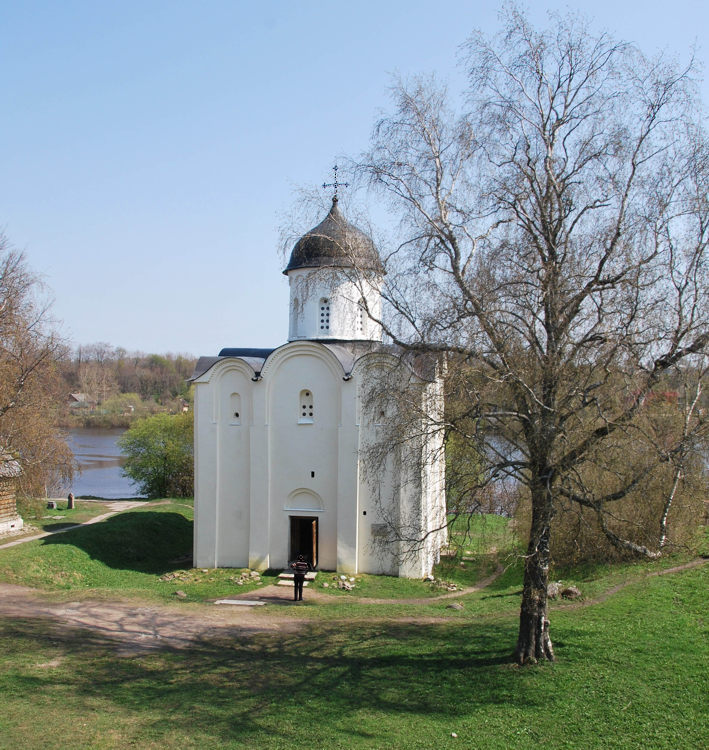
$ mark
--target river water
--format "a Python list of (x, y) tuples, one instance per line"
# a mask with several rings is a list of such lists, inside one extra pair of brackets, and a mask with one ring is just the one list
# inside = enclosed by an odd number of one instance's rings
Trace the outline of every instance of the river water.
[(121, 468), (124, 462), (116, 441), (126, 431), (122, 429), (76, 428), (68, 431), (67, 441), (79, 466), (80, 472), (76, 474), (71, 487), (61, 488), (64, 496), (70, 491), (77, 497), (89, 495), (109, 499), (127, 498), (141, 496), (134, 482), (127, 477), (123, 477)]

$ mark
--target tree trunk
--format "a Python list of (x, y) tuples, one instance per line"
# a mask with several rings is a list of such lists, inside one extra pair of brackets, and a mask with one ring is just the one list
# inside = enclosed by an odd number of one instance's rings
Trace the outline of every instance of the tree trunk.
[(515, 657), (516, 662), (521, 665), (545, 660), (554, 661), (554, 655), (549, 633), (549, 621), (547, 617), (547, 587), (550, 556), (549, 547), (550, 524), (553, 513), (551, 494), (546, 487), (532, 490), (532, 524), (529, 543), (525, 560), (523, 594), (520, 615), (520, 625)]

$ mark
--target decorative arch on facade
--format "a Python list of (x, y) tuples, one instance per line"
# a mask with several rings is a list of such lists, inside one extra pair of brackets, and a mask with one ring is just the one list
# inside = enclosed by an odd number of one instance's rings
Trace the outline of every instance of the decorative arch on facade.
[[(406, 382), (401, 383), (402, 387), (413, 384), (420, 386), (425, 382), (414, 373), (408, 365), (395, 355), (384, 352), (372, 352), (364, 355), (355, 361), (351, 373), (357, 384), (356, 407), (356, 421), (358, 425), (362, 424), (364, 407), (363, 398), (363, 392), (367, 385), (367, 376), (373, 372), (390, 373), (402, 368), (406, 374)], [(368, 409), (368, 421), (375, 427), (384, 424), (387, 419), (386, 408), (382, 406)]]
[(363, 377), (368, 369), (375, 368), (393, 370), (398, 367), (403, 366), (413, 377), (413, 382), (424, 382), (411, 368), (404, 360), (394, 354), (380, 351), (367, 353), (357, 359), (354, 364), (351, 373), (352, 377)]
[(335, 378), (342, 378), (345, 374), (343, 367), (335, 355), (324, 346), (316, 342), (298, 340), (290, 342), (273, 352), (267, 359), (261, 372), (261, 376), (265, 379), (273, 377), (282, 364), (292, 357), (307, 354), (318, 358), (327, 365)]
[[(271, 418), (270, 412), (273, 402), (273, 387), (280, 369), (290, 358), (308, 355), (325, 364), (334, 382), (338, 383), (346, 376), (342, 365), (334, 354), (322, 344), (309, 341), (293, 341), (273, 352), (264, 365), (261, 375), (267, 388), (265, 398), (268, 405), (268, 417), (269, 423)], [(311, 393), (314, 400), (317, 396), (317, 390), (311, 390), (309, 383), (302, 383), (299, 390), (305, 390)], [(334, 415), (339, 415), (340, 405), (339, 400)], [(293, 406), (302, 407), (304, 402)], [(342, 396), (338, 395), (338, 400)]]
[(225, 374), (231, 371), (236, 371), (244, 375), (250, 379), (256, 378), (256, 373), (250, 365), (241, 358), (230, 358), (224, 359), (218, 361), (192, 382), (197, 383), (207, 383), (216, 382)]
[(284, 504), (283, 510), (293, 512), (323, 512), (325, 508), (322, 498), (316, 493), (311, 490), (304, 488), (298, 488), (290, 493)]
[[(221, 380), (230, 373), (237, 373), (250, 381), (255, 378), (255, 372), (247, 363), (239, 359), (231, 359), (218, 362), (209, 370), (194, 382), (199, 383), (209, 383), (213, 384), (212, 397), (212, 422), (216, 424), (219, 420), (219, 411), (221, 395)], [(229, 412), (227, 421), (231, 424), (242, 424), (244, 415), (243, 410), (243, 399), (249, 397), (241, 392), (233, 391), (230, 396), (229, 405)], [(238, 413), (238, 417), (233, 416)]]

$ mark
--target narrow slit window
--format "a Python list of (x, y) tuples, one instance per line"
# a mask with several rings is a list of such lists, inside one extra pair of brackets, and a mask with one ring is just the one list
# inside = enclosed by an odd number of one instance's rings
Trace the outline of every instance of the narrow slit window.
[(233, 425), (241, 425), (242, 411), (241, 398), (239, 393), (232, 393), (230, 397), (230, 409), (229, 422)]
[(299, 416), (298, 423), (303, 424), (313, 423), (314, 419), (314, 400), (312, 391), (305, 389), (300, 391), (299, 410)]
[(364, 336), (366, 333), (366, 322), (365, 303), (362, 298), (357, 305), (357, 331), (359, 336)]
[(330, 332), (330, 302), (328, 298), (321, 298), (319, 304), (319, 330), (322, 334), (326, 334)]

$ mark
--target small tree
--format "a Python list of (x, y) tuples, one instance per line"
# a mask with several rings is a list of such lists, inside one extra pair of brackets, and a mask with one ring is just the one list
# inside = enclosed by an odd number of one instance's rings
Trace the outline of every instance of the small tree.
[[(513, 7), (505, 12), (505, 28), (493, 41), (476, 33), (466, 47), (470, 87), (461, 115), (451, 110), (444, 90), (428, 79), (395, 88), (396, 111), (376, 125), (371, 149), (355, 167), (384, 196), (401, 219), (399, 243), (388, 252), (385, 298), (392, 316), (381, 322), (394, 342), (414, 353), (436, 353), (449, 358), (448, 389), (465, 394), (466, 404), (455, 422), (430, 421), (430, 429), (445, 429), (478, 446), (488, 480), (510, 475), (527, 487), (530, 518), (516, 659), (520, 663), (554, 658), (546, 609), (551, 533), (556, 513), (568, 502), (592, 515), (610, 544), (636, 555), (658, 556), (667, 542), (667, 519), (690, 458), (704, 432), (701, 398), (709, 336), (708, 246), (709, 236), (709, 151), (688, 73), (662, 59), (649, 60), (632, 46), (592, 32), (576, 18), (563, 18), (547, 31), (538, 31)], [(653, 486), (664, 495), (653, 544), (626, 537), (627, 524), (616, 525), (614, 509)], [(687, 382), (672, 409), (672, 429), (662, 429), (668, 420), (655, 421), (646, 404), (671, 382)], [(621, 460), (638, 446), (643, 446), (633, 461)]]
[(179, 415), (157, 414), (138, 421), (118, 440), (121, 451), (126, 457), (123, 473), (138, 483), (141, 492), (149, 497), (191, 497), (193, 493), (193, 413), (189, 412)]
[(71, 479), (74, 467), (73, 456), (57, 427), (57, 407), (65, 398), (57, 362), (65, 355), (65, 346), (55, 330), (49, 315), (50, 305), (40, 281), (28, 267), (24, 255), (12, 248), (4, 236), (0, 234), (0, 451), (17, 458), (22, 468), (19, 483), (20, 490), (27, 494), (41, 495), (50, 487)]

